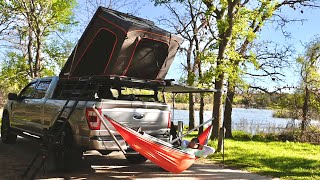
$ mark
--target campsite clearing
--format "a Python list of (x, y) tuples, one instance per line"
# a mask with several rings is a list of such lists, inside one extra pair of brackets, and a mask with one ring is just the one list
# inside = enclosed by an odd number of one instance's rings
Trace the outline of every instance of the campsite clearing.
[[(79, 168), (71, 172), (63, 173), (52, 173), (40, 171), (37, 178), (46, 179), (152, 179), (207, 179), (273, 179), (268, 177), (262, 176), (244, 171), (225, 168), (218, 164), (201, 159), (199, 160), (187, 170), (180, 174), (176, 174), (168, 173), (149, 161), (138, 165), (130, 164), (121, 153), (115, 152), (108, 155), (101, 156), (101, 154), (96, 151), (90, 151), (85, 153), (84, 159)], [(0, 172), (1, 176), (0, 179), (21, 179), (21, 177), (28, 164), (38, 150), (39, 146), (37, 143), (23, 138), (18, 138), (18, 143), (14, 145), (9, 145), (0, 143)]]

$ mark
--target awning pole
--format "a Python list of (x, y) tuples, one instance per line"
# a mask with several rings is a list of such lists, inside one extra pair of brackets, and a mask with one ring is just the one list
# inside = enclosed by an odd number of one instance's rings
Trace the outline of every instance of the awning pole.
[(109, 133), (120, 149), (123, 153), (125, 155), (126, 153), (122, 147), (121, 146), (119, 142), (111, 131), (107, 124), (106, 125), (104, 117), (100, 115), (100, 114), (96, 109), (95, 105), (92, 106), (92, 107), (95, 112), (100, 119), (103, 124), (106, 128)]
[(213, 120), (215, 118), (212, 118), (208, 120), (201, 124), (190, 130), (186, 133), (178, 137), (172, 141), (171, 140), (171, 144), (172, 144), (180, 139), (181, 139), (185, 136), (189, 134), (193, 131), (206, 124)]
[(175, 95), (177, 94), (173, 93), (172, 94), (172, 101), (173, 105), (172, 114), (172, 119), (174, 122), (174, 118), (175, 116), (174, 117), (175, 107)]

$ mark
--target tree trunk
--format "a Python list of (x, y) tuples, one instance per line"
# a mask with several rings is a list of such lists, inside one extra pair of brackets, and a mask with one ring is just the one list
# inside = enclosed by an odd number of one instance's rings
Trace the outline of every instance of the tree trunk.
[(28, 41), (27, 49), (29, 50), (27, 50), (28, 56), (28, 61), (30, 76), (31, 78), (35, 78), (34, 74), (33, 61), (32, 43), (33, 40), (32, 35), (32, 30), (33, 29), (29, 28)]
[(308, 89), (307, 85), (305, 85), (305, 95), (303, 107), (303, 118), (301, 124), (301, 128), (302, 134), (306, 128), (308, 119), (308, 114), (309, 108), (308, 104), (310, 96), (310, 93)]
[[(200, 95), (200, 102), (199, 117), (199, 124), (202, 124), (204, 121), (204, 115), (203, 117), (204, 111), (204, 95), (202, 92)], [(203, 131), (203, 127), (202, 125), (199, 129), (198, 135), (199, 133), (200, 135)]]
[(40, 35), (38, 34), (36, 39), (37, 39), (36, 55), (35, 64), (35, 77), (38, 77), (36, 78), (40, 77), (41, 63), (41, 41), (39, 37)]
[(228, 138), (232, 138), (232, 106), (235, 92), (235, 87), (228, 84), (227, 96), (225, 101), (224, 118), (223, 125), (226, 131), (225, 137)]
[[(228, 0), (228, 6), (227, 17), (228, 28), (224, 30), (220, 30), (219, 33), (219, 37), (220, 41), (218, 45), (219, 49), (218, 52), (216, 68), (218, 69), (222, 66), (223, 68), (224, 64), (224, 54), (231, 36), (232, 36), (233, 27), (234, 23), (234, 12), (233, 12), (235, 8), (239, 2), (239, 0), (230, 1)], [(211, 140), (212, 139), (218, 138), (219, 134), (219, 129), (222, 125), (222, 94), (224, 78), (224, 71), (220, 71), (218, 77), (215, 78), (215, 89), (218, 91), (214, 93), (214, 98), (213, 115), (214, 119), (213, 124), (213, 131), (211, 136)], [(217, 20), (221, 20), (223, 16), (221, 15), (222, 11), (219, 11), (217, 15)]]
[(217, 150), (215, 151), (220, 152), (223, 150), (224, 146), (222, 145), (224, 145), (224, 141), (225, 129), (224, 128), (220, 128), (218, 142)]
[(189, 130), (194, 128), (195, 126), (195, 121), (194, 106), (194, 97), (192, 93), (189, 93)]
[(214, 93), (214, 100), (213, 111), (213, 115), (214, 119), (212, 123), (213, 124), (213, 128), (212, 132), (211, 137), (212, 140), (218, 138), (219, 133), (219, 129), (222, 125), (222, 92), (223, 84), (224, 74), (220, 74), (217, 81), (215, 83), (215, 89), (218, 91)]

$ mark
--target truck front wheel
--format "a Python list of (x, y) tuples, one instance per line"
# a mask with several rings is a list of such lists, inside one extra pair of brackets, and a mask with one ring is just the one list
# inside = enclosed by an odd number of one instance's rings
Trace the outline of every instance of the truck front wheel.
[(1, 139), (3, 143), (8, 144), (14, 144), (16, 143), (17, 135), (12, 133), (11, 130), (10, 124), (9, 117), (8, 113), (4, 112), (2, 117), (1, 130)]

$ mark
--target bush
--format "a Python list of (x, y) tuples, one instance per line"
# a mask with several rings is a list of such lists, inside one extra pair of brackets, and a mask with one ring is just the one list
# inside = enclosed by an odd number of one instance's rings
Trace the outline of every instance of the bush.
[(289, 129), (291, 130), (286, 130), (280, 133), (279, 132), (278, 139), (284, 142), (287, 141), (293, 142), (297, 142), (299, 138), (300, 131), (299, 131), (296, 129)]
[(265, 138), (267, 139), (265, 140), (274, 141), (279, 141), (278, 134), (274, 133), (268, 133), (269, 134), (266, 134)]
[(234, 140), (243, 141), (253, 140), (254, 141), (280, 141), (287, 142), (285, 141), (294, 142), (303, 142), (315, 144), (320, 144), (320, 127), (310, 126), (301, 134), (301, 130), (297, 127), (291, 128), (289, 128), (279, 133), (266, 133), (260, 132), (256, 134), (252, 135), (244, 131), (233, 131), (233, 138)]
[(307, 142), (315, 144), (320, 144), (320, 129), (319, 127), (311, 126), (303, 132), (304, 133), (299, 136), (299, 141), (302, 142)]
[(252, 135), (244, 131), (233, 131), (233, 138), (236, 140), (250, 140), (252, 139)]
[(262, 133), (257, 133), (259, 134), (256, 134), (252, 136), (252, 140), (257, 141), (265, 141), (266, 139), (266, 135)]

